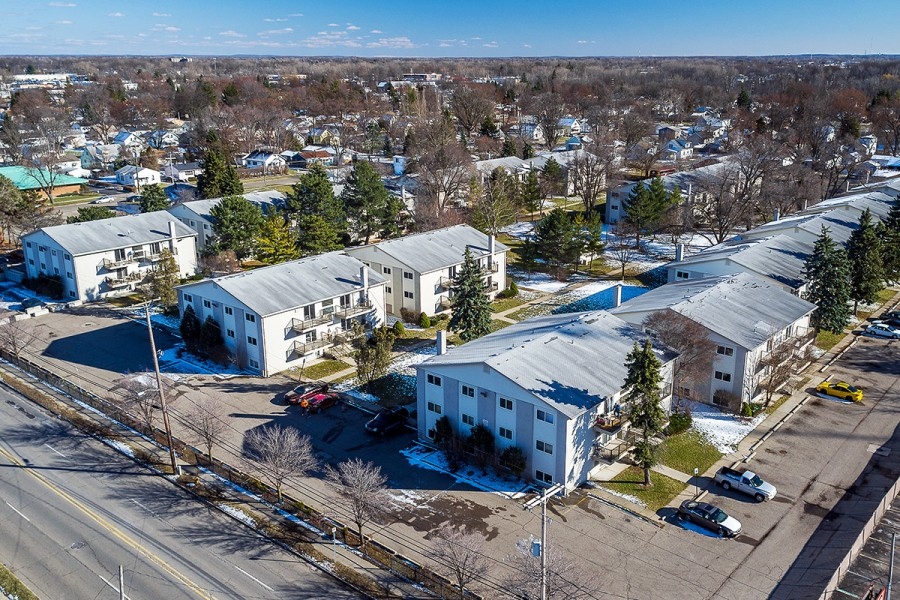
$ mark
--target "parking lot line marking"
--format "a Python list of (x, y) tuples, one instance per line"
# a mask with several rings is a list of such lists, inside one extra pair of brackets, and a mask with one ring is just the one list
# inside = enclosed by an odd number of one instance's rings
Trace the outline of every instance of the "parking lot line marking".
[(54, 452), (60, 456), (65, 458), (67, 456), (65, 455), (54, 448), (48, 444), (43, 444), (47, 447), (52, 451)]
[(274, 592), (275, 590), (258, 579), (252, 575), (242, 569), (236, 565), (232, 565), (236, 569), (251, 579), (256, 582), (269, 591)]
[(10, 504), (7, 502), (3, 502), (21, 517), (30, 523), (31, 522), (29, 518), (22, 513)]

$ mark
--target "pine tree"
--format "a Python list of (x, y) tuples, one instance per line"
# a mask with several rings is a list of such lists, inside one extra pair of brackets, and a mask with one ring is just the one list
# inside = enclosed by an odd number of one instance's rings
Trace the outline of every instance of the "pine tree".
[(531, 222), (534, 222), (534, 212), (541, 213), (543, 199), (541, 191), (541, 186), (537, 171), (531, 170), (526, 177), (521, 189), (520, 202), (522, 209), (529, 213)]
[(66, 218), (66, 223), (70, 224), (75, 223), (79, 223), (114, 218), (117, 216), (115, 211), (104, 206), (86, 206), (77, 208), (77, 214)]
[(812, 316), (811, 324), (818, 331), (827, 331), (833, 333), (839, 333), (843, 331), (850, 319), (850, 310), (848, 304), (850, 297), (850, 286), (849, 282), (850, 270), (849, 262), (844, 251), (839, 249), (828, 233), (828, 228), (823, 225), (821, 235), (814, 244), (813, 251), (805, 264), (804, 271), (807, 281), (806, 299), (818, 306)]
[(658, 191), (651, 192), (640, 180), (624, 202), (624, 208), (626, 212), (626, 219), (636, 228), (636, 243), (639, 247), (641, 233), (650, 229), (660, 220), (666, 202), (666, 198), (661, 204)]
[(737, 98), (736, 104), (740, 108), (749, 108), (751, 104), (751, 97), (747, 90), (742, 87)]
[(220, 326), (210, 314), (203, 323), (200, 330), (199, 345), (201, 352), (208, 355), (214, 352), (219, 346), (223, 345), (224, 341), (222, 335)]
[(326, 169), (320, 163), (314, 163), (307, 172), (300, 177), (300, 181), (292, 186), (291, 192), (287, 194), (286, 201), (287, 209), (290, 215), (295, 218), (311, 215), (317, 215), (328, 221), (338, 232), (343, 229), (346, 217), (343, 203), (334, 196), (332, 183), (329, 179)]
[(363, 161), (357, 161), (347, 179), (341, 198), (346, 206), (349, 220), (353, 222), (357, 230), (356, 234), (364, 239), (365, 244), (369, 243), (372, 235), (382, 229), (388, 216), (389, 194), (371, 163)]
[(627, 373), (623, 388), (625, 402), (630, 405), (629, 418), (634, 427), (642, 429), (642, 437), (635, 445), (634, 458), (644, 470), (644, 486), (651, 486), (650, 470), (656, 463), (656, 450), (650, 439), (662, 430), (666, 417), (660, 398), (660, 387), (662, 383), (661, 362), (654, 352), (650, 340), (647, 340), (642, 349), (636, 341), (632, 350), (628, 355), (625, 363)]
[(141, 213), (145, 213), (166, 210), (169, 206), (169, 201), (163, 188), (159, 183), (146, 186), (141, 192), (140, 203), (140, 209)]
[(872, 303), (877, 301), (878, 294), (883, 288), (884, 275), (882, 265), (881, 241), (872, 222), (870, 210), (866, 210), (860, 217), (858, 227), (852, 233), (847, 245), (847, 255), (850, 262), (850, 292), (851, 298), (854, 302), (853, 313), (856, 314), (859, 302)]
[(147, 294), (150, 299), (158, 298), (161, 305), (165, 308), (177, 305), (177, 292), (175, 288), (179, 283), (180, 275), (174, 255), (170, 249), (166, 248), (160, 252), (160, 258), (155, 267), (148, 275), (147, 288)]
[(357, 348), (353, 355), (357, 366), (357, 376), (359, 380), (365, 382), (366, 387), (370, 386), (373, 381), (386, 374), (392, 358), (392, 350), (396, 335), (392, 328), (382, 326), (373, 330), (372, 334), (368, 339), (364, 336), (359, 336), (356, 341)]
[(226, 162), (221, 153), (215, 150), (210, 150), (202, 162), (203, 172), (198, 176), (197, 185), (198, 194), (201, 199), (208, 199), (243, 194), (244, 190), (243, 185), (238, 177), (235, 167), (230, 162)]
[(484, 270), (480, 263), (474, 259), (469, 249), (466, 248), (463, 263), (451, 285), (452, 310), (448, 327), (459, 334), (464, 343), (490, 333), (491, 310), (489, 298), (485, 290)]
[(882, 263), (885, 281), (893, 282), (900, 281), (900, 200), (895, 200), (892, 204), (889, 214), (880, 224), (879, 235), (881, 241)]
[(186, 348), (190, 352), (196, 352), (200, 342), (201, 330), (201, 324), (192, 306), (188, 304), (183, 313), (179, 329), (181, 336)]
[(562, 170), (560, 165), (552, 156), (545, 164), (541, 174), (544, 192), (545, 197), (552, 197), (558, 195), (560, 191), (562, 179)]
[(504, 140), (501, 151), (501, 156), (508, 157), (517, 156), (517, 149), (515, 141), (510, 137), (508, 137)]
[(522, 151), (522, 156), (523, 160), (527, 160), (533, 158), (535, 154), (534, 148), (527, 142), (523, 144)]
[(554, 269), (559, 277), (564, 266), (577, 264), (584, 249), (583, 240), (573, 221), (563, 209), (557, 207), (536, 225), (534, 239), (539, 257), (544, 259), (550, 267)]
[(299, 250), (302, 256), (310, 256), (341, 249), (342, 245), (338, 234), (331, 223), (321, 216), (313, 214), (301, 217), (298, 222), (298, 228), (299, 234), (298, 238)]
[(297, 235), (291, 230), (283, 215), (274, 209), (263, 221), (255, 241), (255, 256), (258, 260), (270, 264), (276, 264), (300, 258)]
[(210, 215), (214, 218), (213, 231), (216, 237), (216, 244), (219, 250), (233, 250), (239, 258), (245, 258), (251, 254), (254, 242), (263, 223), (263, 215), (261, 209), (242, 196), (225, 196), (221, 201), (210, 209)]
[(666, 192), (663, 182), (659, 176), (652, 178), (650, 184), (647, 189), (651, 206), (655, 208), (659, 215), (656, 220), (656, 222), (669, 206), (670, 195)]
[(590, 255), (590, 261), (587, 269), (592, 268), (592, 264), (595, 256), (600, 255), (604, 252), (606, 245), (603, 239), (603, 223), (599, 213), (593, 212), (586, 221), (581, 214), (576, 220), (576, 225), (579, 229), (582, 242), (583, 251)]

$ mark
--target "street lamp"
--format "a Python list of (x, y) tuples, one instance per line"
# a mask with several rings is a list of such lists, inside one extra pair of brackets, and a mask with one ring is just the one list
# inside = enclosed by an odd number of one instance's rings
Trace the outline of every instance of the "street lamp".
[(170, 424), (165, 394), (164, 392), (154, 336), (152, 329), (149, 310), (151, 304), (153, 300), (148, 300), (145, 306), (145, 313), (149, 336), (158, 391), (166, 436), (171, 461), (172, 473), (177, 476), (178, 472), (177, 464)]
[(336, 568), (336, 527), (332, 527), (331, 531), (332, 535), (333, 564), (333, 568)]
[(698, 476), (699, 474), (699, 470), (696, 466), (694, 469), (695, 487), (696, 492), (695, 493), (695, 497), (699, 497), (699, 480)]

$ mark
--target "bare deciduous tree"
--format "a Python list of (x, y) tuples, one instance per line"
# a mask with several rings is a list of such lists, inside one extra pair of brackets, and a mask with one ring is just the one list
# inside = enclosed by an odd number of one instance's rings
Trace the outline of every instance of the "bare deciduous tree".
[[(129, 375), (119, 381), (118, 386), (121, 392), (121, 399), (126, 410), (134, 415), (145, 429), (150, 429), (154, 427), (156, 416), (156, 411), (160, 409), (158, 388), (155, 373), (144, 372)], [(167, 380), (163, 379), (163, 392), (167, 394), (167, 398), (171, 397), (171, 388)]]
[(490, 94), (490, 90), (480, 86), (462, 84), (454, 88), (450, 104), (459, 125), (463, 132), (469, 134), (482, 124), (485, 119), (493, 113), (494, 102)]
[(355, 525), (362, 547), (366, 546), (363, 534), (363, 529), (369, 522), (377, 522), (390, 500), (386, 490), (387, 477), (381, 472), (380, 467), (371, 462), (367, 462), (357, 458), (352, 458), (339, 463), (336, 467), (326, 466), (326, 479), (335, 491), (334, 499), (348, 510)]
[(616, 159), (615, 147), (611, 144), (602, 144), (596, 143), (591, 145), (586, 149), (578, 152), (569, 166), (569, 175), (572, 180), (575, 195), (580, 196), (584, 205), (585, 214), (590, 214), (594, 209), (606, 185)]
[(262, 427), (248, 431), (244, 439), (245, 448), (244, 455), (276, 489), (278, 501), (282, 502), (282, 488), (286, 479), (291, 476), (301, 476), (316, 467), (317, 463), (309, 436), (301, 436), (296, 429), (274, 425), (270, 427)]
[(225, 419), (225, 410), (222, 404), (209, 397), (204, 397), (190, 408), (185, 415), (187, 420), (185, 423), (195, 436), (196, 440), (203, 444), (207, 451), (207, 457), (211, 463), (213, 457), (213, 448), (220, 440), (222, 436), (228, 429), (228, 425)]
[(12, 317), (10, 317), (0, 324), (0, 346), (18, 359), (20, 352), (24, 351), (28, 345), (34, 338), (33, 334), (18, 321)]
[(764, 407), (768, 407), (777, 392), (787, 384), (794, 372), (797, 361), (798, 340), (794, 338), (788, 338), (774, 347), (772, 351), (760, 356), (753, 370), (759, 370), (760, 376), (757, 385), (757, 391), (764, 395)]
[[(546, 584), (548, 600), (576, 600), (589, 597), (593, 585), (586, 573), (578, 568), (577, 563), (557, 549), (559, 545), (542, 549), (546, 554)], [(517, 543), (517, 552), (506, 560), (516, 572), (505, 579), (506, 586), (513, 597), (523, 600), (531, 600), (542, 597), (541, 590), (541, 559), (532, 555), (530, 540), (524, 540)]]
[(469, 532), (446, 525), (433, 534), (431, 541), (430, 555), (439, 568), (445, 568), (449, 570), (459, 589), (459, 596), (461, 600), (465, 598), (465, 590), (468, 586), (486, 573), (488, 569), (487, 558), (484, 553), (485, 537), (477, 532)]
[(643, 321), (644, 327), (655, 335), (661, 342), (677, 351), (679, 355), (673, 366), (673, 383), (679, 396), (692, 396), (692, 391), (697, 391), (700, 386), (709, 384), (715, 359), (717, 346), (709, 337), (709, 331), (699, 323), (671, 309), (666, 309), (649, 314)]
[(536, 122), (543, 132), (546, 146), (552, 149), (563, 131), (563, 125), (559, 122), (567, 115), (567, 109), (560, 94), (550, 93), (545, 93), (532, 98), (530, 103), (529, 110), (533, 112), (535, 116)]
[(625, 278), (626, 269), (637, 257), (639, 250), (636, 246), (637, 240), (635, 227), (622, 218), (612, 226), (610, 231), (611, 237), (608, 238), (607, 247), (611, 260), (619, 266), (621, 270), (621, 280)]

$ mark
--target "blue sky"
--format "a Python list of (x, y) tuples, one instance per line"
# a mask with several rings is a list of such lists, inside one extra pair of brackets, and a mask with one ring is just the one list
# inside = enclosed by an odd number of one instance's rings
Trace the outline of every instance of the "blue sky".
[(452, 56), (619, 56), (831, 54), (900, 54), (900, 37), (895, 30), (900, 18), (900, 0), (869, 0), (860, 6), (845, 0), (761, 0), (714, 2), (683, 0), (605, 0), (558, 2), (551, 0), (389, 0), (328, 0), (322, 1), (276, 0), (42, 0), (0, 0), (0, 54), (209, 55), (257, 54), (261, 55)]

